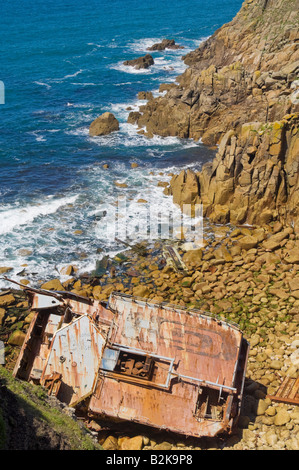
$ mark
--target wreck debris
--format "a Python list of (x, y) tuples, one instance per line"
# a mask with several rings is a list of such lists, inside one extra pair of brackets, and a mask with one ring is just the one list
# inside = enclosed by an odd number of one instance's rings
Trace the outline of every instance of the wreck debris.
[(189, 271), (188, 270), (179, 253), (175, 246), (165, 245), (163, 248), (163, 255), (166, 261), (166, 264), (171, 267), (178, 272), (183, 271)]
[(87, 414), (90, 418), (123, 422), (130, 421), (195, 437), (212, 436), (232, 430), (238, 419), (242, 399), (249, 346), (238, 327), (197, 310), (189, 310), (164, 304), (150, 303), (142, 299), (119, 293), (112, 293), (107, 305), (102, 302), (80, 297), (68, 292), (52, 292), (24, 287), (32, 309), (35, 313), (19, 355), (14, 371), (15, 377), (43, 385), (60, 400), (74, 407), (87, 401)]
[(135, 252), (139, 255), (143, 257), (147, 255), (147, 251), (145, 247), (140, 244), (138, 244), (132, 245), (127, 242), (121, 240), (117, 238), (115, 238), (116, 241), (120, 243), (125, 245), (125, 246), (129, 248)]
[(92, 277), (102, 277), (106, 272), (108, 268), (109, 262), (109, 256), (105, 255), (101, 260), (97, 260), (96, 263), (96, 268), (92, 273)]
[(62, 375), (58, 373), (53, 373), (44, 377), (44, 386), (48, 391), (49, 395), (57, 396), (60, 388), (61, 384)]
[(273, 401), (291, 404), (294, 405), (299, 405), (299, 376), (297, 379), (289, 377), (285, 377), (277, 391), (275, 395), (266, 395)]

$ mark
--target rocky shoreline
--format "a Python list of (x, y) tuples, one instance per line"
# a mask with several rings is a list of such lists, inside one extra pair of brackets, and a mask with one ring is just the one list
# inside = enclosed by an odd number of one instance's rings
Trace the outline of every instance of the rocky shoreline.
[[(156, 303), (164, 302), (187, 308), (197, 308), (238, 324), (250, 344), (244, 399), (238, 428), (233, 436), (198, 440), (171, 435), (149, 429), (142, 430), (131, 424), (124, 429), (108, 430), (99, 423), (86, 422), (105, 450), (138, 450), (230, 449), (237, 450), (299, 450), (299, 406), (276, 402), (269, 397), (274, 395), (285, 377), (298, 378), (299, 364), (299, 208), (298, 200), (299, 190), (298, 106), (293, 87), (299, 70), (298, 31), (298, 6), (296, 1), (247, 0), (234, 20), (221, 28), (195, 51), (184, 57), (189, 67), (176, 84), (165, 84), (159, 89), (167, 92), (164, 97), (150, 98), (147, 104), (129, 116), (128, 122), (146, 129), (146, 135), (176, 136), (200, 139), (207, 145), (219, 145), (214, 161), (204, 166), (201, 172), (184, 171), (174, 176), (164, 190), (176, 204), (204, 204), (204, 247), (184, 252), (178, 241), (180, 253), (187, 268), (185, 272), (179, 272), (167, 265), (163, 253), (163, 241), (143, 244), (144, 252), (129, 249), (98, 267), (94, 273), (78, 276), (76, 266), (66, 266), (62, 274), (69, 276), (67, 282), (57, 278), (41, 284), (42, 289), (66, 290), (105, 302), (113, 290), (139, 296)], [(8, 369), (12, 368), (32, 317), (22, 290), (0, 291), (0, 339), (4, 342)], [(104, 117), (113, 124), (113, 130), (117, 130), (118, 124), (109, 113)], [(104, 131), (96, 129), (94, 135), (106, 132), (106, 123), (96, 122)], [(0, 273), (4, 275), (9, 268), (2, 267)]]

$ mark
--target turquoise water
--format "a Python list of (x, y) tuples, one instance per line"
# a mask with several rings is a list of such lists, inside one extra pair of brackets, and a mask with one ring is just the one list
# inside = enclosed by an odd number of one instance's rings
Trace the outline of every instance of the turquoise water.
[[(139, 198), (154, 197), (154, 202), (161, 211), (170, 207), (171, 199), (163, 196), (163, 188), (157, 186), (158, 181), (168, 181), (170, 174), (180, 168), (191, 167), (196, 169), (213, 157), (212, 151), (195, 141), (155, 137), (150, 140), (138, 134), (136, 127), (125, 123), (130, 110), (144, 103), (137, 100), (138, 91), (152, 91), (157, 97), (160, 83), (173, 82), (185, 69), (181, 56), (194, 49), (220, 26), (233, 18), (243, 2), (239, 0), (204, 0), (200, 1), (184, 0), (140, 2), (135, 0), (85, 1), (74, 0), (62, 1), (21, 0), (13, 2), (2, 2), (0, 41), (1, 66), (0, 79), (5, 83), (5, 104), (0, 106), (0, 266), (13, 266), (15, 279), (23, 264), (28, 264), (21, 277), (28, 274), (34, 279), (49, 277), (66, 264), (73, 262), (83, 270), (93, 269), (99, 247), (111, 253), (119, 249), (95, 219), (95, 214), (105, 206), (113, 207), (118, 196), (125, 195), (134, 211)], [(165, 38), (173, 39), (185, 49), (152, 52), (156, 64), (148, 70), (139, 71), (123, 66), (123, 61), (145, 55), (147, 47)], [(105, 137), (89, 138), (88, 129), (93, 119), (106, 111), (112, 111), (120, 122), (120, 131)], [(128, 188), (116, 188), (114, 181), (126, 183)], [(131, 169), (131, 162), (138, 162), (139, 168)], [(109, 163), (109, 170), (102, 170), (103, 163)]]

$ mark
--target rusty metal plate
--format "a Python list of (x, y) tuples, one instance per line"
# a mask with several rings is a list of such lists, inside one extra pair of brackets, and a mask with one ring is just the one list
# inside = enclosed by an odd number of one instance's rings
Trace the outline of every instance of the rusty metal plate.
[(115, 325), (109, 338), (110, 343), (124, 346), (145, 351), (149, 353), (167, 357), (175, 357), (178, 364), (177, 373), (183, 375), (201, 377), (208, 381), (215, 382), (232, 387), (235, 379), (235, 370), (242, 334), (239, 330), (226, 323), (204, 315), (163, 306), (158, 306), (142, 301), (135, 300), (130, 297), (122, 296), (112, 296), (109, 303), (112, 310), (116, 312)]
[(266, 395), (273, 401), (287, 403), (297, 405), (299, 405), (299, 377), (295, 379), (289, 377), (285, 377), (282, 383), (277, 391), (275, 395)]
[(105, 339), (89, 317), (84, 315), (56, 331), (46, 363), (41, 381), (43, 384), (43, 378), (50, 376), (55, 373), (61, 374), (62, 380), (58, 395), (60, 400), (72, 406), (92, 393), (96, 375), (97, 374), (105, 343)]

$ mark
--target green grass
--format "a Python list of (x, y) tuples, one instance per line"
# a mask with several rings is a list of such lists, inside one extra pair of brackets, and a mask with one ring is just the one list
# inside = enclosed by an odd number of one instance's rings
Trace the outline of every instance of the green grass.
[[(62, 436), (69, 444), (72, 450), (100, 450), (101, 446), (96, 444), (84, 430), (83, 431), (77, 422), (59, 409), (49, 404), (46, 391), (42, 387), (30, 384), (13, 378), (10, 372), (5, 369), (4, 367), (0, 366), (0, 381), (14, 394), (18, 401), (20, 406), (25, 412), (28, 417), (37, 419), (43, 422), (58, 434)], [(4, 447), (5, 443), (5, 437), (6, 433), (4, 420), (1, 411), (1, 403), (0, 406), (0, 449)]]

